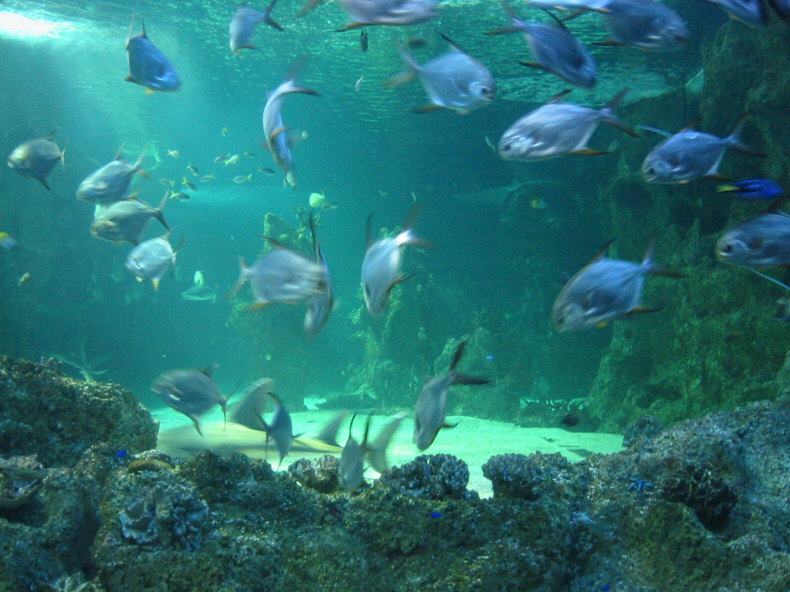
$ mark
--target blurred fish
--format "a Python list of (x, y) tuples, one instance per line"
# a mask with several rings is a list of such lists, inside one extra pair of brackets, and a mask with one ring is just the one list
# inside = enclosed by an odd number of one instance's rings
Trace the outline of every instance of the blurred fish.
[(181, 184), (185, 186), (189, 189), (193, 191), (197, 191), (197, 187), (191, 182), (186, 179), (186, 177), (182, 177), (182, 182)]
[(27, 271), (17, 278), (17, 283), (18, 287), (20, 287), (26, 284), (30, 281), (31, 275), (29, 271)]
[(273, 0), (265, 11), (260, 12), (244, 4), (239, 5), (231, 20), (229, 27), (229, 45), (234, 55), (238, 55), (241, 49), (257, 49), (251, 42), (256, 27), (259, 22), (265, 22), (277, 30), (282, 31), (282, 27), (271, 18), (271, 14), (277, 1)]
[(280, 302), (291, 303), (299, 303), (310, 299), (315, 295), (325, 290), (325, 273), (323, 268), (300, 253), (286, 248), (272, 239), (268, 239), (277, 247), (268, 252), (250, 267), (246, 266), (244, 259), (240, 257), (240, 276), (231, 293), (233, 295), (249, 280), (255, 299), (250, 310), (257, 310), (271, 304)]
[(544, 9), (576, 10), (587, 11), (593, 11), (605, 13), (609, 13), (610, 5), (614, 0), (526, 0), (526, 6)]
[(112, 161), (93, 172), (81, 182), (76, 191), (77, 199), (93, 202), (97, 204), (104, 204), (122, 199), (127, 192), (135, 174), (146, 174), (140, 169), (146, 150), (142, 150), (136, 162), (132, 164), (126, 161), (121, 157), (123, 145)]
[(511, 18), (511, 24), (488, 33), (494, 35), (516, 32), (521, 32), (533, 55), (536, 62), (522, 62), (523, 65), (539, 68), (554, 74), (572, 84), (585, 88), (592, 88), (596, 82), (597, 70), (594, 60), (584, 47), (567, 29), (561, 22), (551, 25), (540, 23), (528, 23), (519, 19), (511, 8), (503, 2), (503, 6)]
[(364, 76), (360, 76), (355, 83), (354, 87), (355, 93), (359, 92), (360, 89), (363, 81), (365, 78)]
[[(337, 30), (344, 31), (371, 25), (385, 25), (398, 26), (424, 23), (434, 18), (438, 13), (439, 0), (340, 0), (341, 5), (351, 17), (352, 22)], [(308, 5), (314, 5), (320, 2), (313, 1)]]
[(203, 272), (199, 270), (196, 270), (193, 276), (193, 282), (195, 286), (202, 286), (205, 284), (205, 280)]
[(200, 182), (203, 183), (207, 182), (216, 178), (215, 177), (213, 174), (207, 174), (200, 178)]
[(561, 424), (567, 427), (573, 427), (579, 424), (580, 420), (579, 415), (573, 412), (569, 412), (560, 420), (560, 424)]
[(365, 30), (361, 30), (360, 33), (360, 47), (362, 52), (366, 52), (368, 49), (368, 34)]
[(487, 384), (491, 380), (458, 374), (456, 368), (464, 353), (467, 343), (464, 341), (459, 344), (454, 355), (449, 371), (444, 376), (431, 378), (425, 382), (418, 396), (415, 411), (413, 441), (420, 450), (425, 450), (432, 444), (440, 429), (444, 427), (456, 427), (446, 423), (447, 399), (450, 387), (456, 384), (478, 385)]
[(603, 22), (612, 37), (599, 45), (623, 45), (651, 51), (670, 51), (680, 49), (684, 43), (690, 39), (690, 33), (686, 23), (670, 6), (654, 0), (608, 0), (606, 7), (607, 11), (603, 16)]
[(199, 418), (217, 403), (226, 415), (228, 398), (223, 397), (211, 376), (213, 366), (202, 371), (196, 370), (172, 370), (162, 374), (154, 380), (151, 390), (159, 396), (169, 406), (190, 418), (194, 422), (196, 430), (202, 435)]
[(276, 172), (270, 167), (258, 167), (258, 171), (268, 175), (272, 175)]
[(753, 268), (784, 266), (790, 265), (790, 215), (783, 211), (773, 208), (766, 213), (743, 223), (724, 233), (717, 242), (715, 249), (719, 260), (735, 265)]
[(202, 285), (194, 285), (181, 293), (182, 300), (195, 301), (209, 301), (216, 302), (217, 295), (214, 289), (206, 285), (200, 284)]
[(273, 387), (273, 381), (268, 378), (262, 378), (249, 385), (240, 401), (232, 410), (230, 416), (230, 421), (239, 424), (251, 429), (262, 431), (266, 431), (266, 424), (262, 417), (266, 404), (268, 394)]
[(319, 193), (315, 192), (310, 194), (308, 201), (311, 208), (316, 209), (335, 209), (339, 206), (336, 203), (327, 201), (323, 192)]
[(362, 264), (361, 279), (366, 307), (371, 314), (375, 316), (381, 315), (387, 307), (389, 294), (394, 286), (408, 279), (412, 275), (403, 275), (400, 270), (402, 258), (402, 251), (405, 246), (410, 245), (426, 246), (423, 242), (416, 238), (411, 228), (414, 219), (422, 207), (418, 206), (413, 208), (402, 231), (394, 237), (388, 237), (372, 241), (372, 213), (367, 219), (367, 239), (368, 247)]
[(200, 174), (198, 167), (197, 167), (190, 162), (187, 166), (188, 170), (190, 171), (193, 176), (199, 176)]
[(269, 424), (263, 421), (264, 429), (267, 435), (266, 439), (267, 441), (271, 438), (274, 442), (280, 456), (278, 467), (279, 468), (283, 460), (290, 450), (295, 437), (292, 432), (293, 428), (291, 418), (278, 396), (271, 392), (267, 394), (274, 399), (276, 403), (274, 415)]
[(228, 156), (224, 161), (223, 164), (226, 166), (236, 164), (241, 157), (239, 154), (233, 154), (232, 156)]
[(175, 266), (178, 252), (180, 247), (174, 251), (168, 240), (171, 231), (159, 237), (147, 240), (134, 247), (127, 256), (125, 267), (140, 281), (147, 279), (151, 281), (157, 291), (159, 283), (171, 265)]
[(366, 455), (371, 467), (377, 472), (382, 473), (388, 469), (389, 465), (386, 455), (386, 451), (402, 421), (406, 416), (406, 412), (402, 412), (395, 415), (393, 419), (384, 426), (375, 440), (367, 445)]
[(293, 160), (290, 149), (290, 142), (283, 124), (281, 116), (282, 103), (286, 95), (297, 93), (319, 96), (317, 92), (305, 87), (296, 84), (296, 76), (303, 62), (299, 62), (281, 84), (272, 92), (268, 94), (262, 117), (263, 130), (268, 148), (276, 165), (283, 171), (285, 181), (290, 187), (295, 189), (297, 184)]
[(52, 140), (54, 132), (46, 137), (30, 140), (19, 145), (10, 153), (7, 159), (8, 166), (22, 176), (38, 180), (46, 189), (51, 190), (46, 177), (59, 161), (65, 169), (65, 148), (61, 151)]
[(569, 91), (557, 95), (547, 103), (523, 116), (504, 132), (498, 143), (498, 153), (504, 160), (517, 161), (541, 160), (566, 155), (597, 155), (606, 153), (588, 148), (587, 143), (600, 122), (605, 122), (633, 136), (637, 135), (621, 121), (614, 112), (629, 89), (622, 89), (604, 108), (598, 109), (561, 102), (561, 98)]
[(90, 229), (92, 236), (113, 242), (127, 241), (136, 245), (140, 235), (151, 218), (155, 218), (160, 221), (165, 228), (170, 229), (161, 211), (168, 200), (167, 190), (159, 206), (156, 210), (146, 203), (134, 197), (112, 203), (106, 206), (98, 206)]
[(247, 157), (254, 158), (256, 154), (250, 151), (246, 151), (242, 154)]
[(238, 175), (234, 177), (232, 181), (237, 184), (241, 184), (245, 182), (251, 182), (252, 180), (252, 174), (248, 174), (250, 175)]
[(356, 414), (354, 414), (349, 426), (349, 435), (340, 457), (338, 468), (338, 480), (341, 488), (346, 491), (352, 491), (357, 489), (364, 481), (364, 460), (367, 450), (367, 440), (370, 424), (370, 414), (368, 417), (362, 442), (360, 443), (354, 439), (351, 431)]
[(228, 129), (227, 127), (223, 127), (221, 130), (221, 134), (224, 138), (226, 135), (227, 137)]
[(182, 192), (171, 192), (169, 199), (176, 199), (180, 201), (188, 201), (192, 198), (189, 194)]
[(606, 257), (606, 252), (612, 241), (609, 241), (593, 260), (573, 276), (565, 285), (554, 302), (552, 312), (552, 323), (559, 332), (585, 330), (595, 326), (602, 327), (612, 320), (641, 313), (658, 312), (660, 308), (649, 309), (640, 304), (645, 275), (649, 274), (662, 275), (675, 278), (684, 277), (680, 274), (667, 270), (658, 269), (653, 260), (653, 244), (652, 239), (641, 264)]
[(226, 154), (219, 155), (214, 159), (214, 163), (217, 164), (223, 162), (230, 157), (230, 153), (226, 153)]
[(162, 91), (177, 91), (180, 86), (180, 80), (177, 72), (166, 56), (147, 37), (144, 22), (142, 28), (142, 34), (135, 36), (131, 36), (134, 25), (134, 14), (133, 14), (128, 33), (126, 49), (128, 53), (129, 68), (130, 72), (125, 80), (136, 83), (147, 88), (147, 92)]
[(0, 246), (4, 249), (9, 251), (13, 250), (17, 247), (18, 243), (12, 236), (5, 232), (0, 232)]
[(769, 201), (775, 199), (779, 196), (784, 193), (784, 189), (775, 181), (768, 179), (751, 179), (724, 185), (718, 185), (717, 192), (723, 192), (732, 193), (735, 198), (752, 201), (757, 200), (762, 200)]
[(642, 165), (642, 175), (647, 182), (662, 183), (682, 183), (700, 177), (719, 177), (719, 167), (726, 149), (731, 147), (747, 154), (762, 156), (741, 141), (738, 137), (746, 119), (742, 117), (731, 134), (724, 138), (686, 128), (673, 135), (661, 130), (642, 126), (645, 129), (666, 135), (667, 139), (658, 144), (645, 158)]
[(767, 23), (768, 19), (768, 15), (760, 0), (704, 0), (717, 5), (728, 13), (730, 17), (738, 20), (754, 28), (763, 28)]
[(180, 151), (176, 150), (167, 149), (167, 153), (169, 157), (176, 158), (180, 158)]
[(315, 229), (315, 221), (312, 211), (309, 216), (309, 226), (312, 237), (315, 260), (322, 268), (324, 272), (324, 277), (323, 281), (324, 289), (312, 296), (308, 303), (308, 307), (304, 319), (304, 329), (307, 334), (313, 337), (317, 335), (323, 328), (326, 324), (334, 306), (332, 282), (327, 262), (322, 252)]
[(175, 181), (165, 178), (159, 178), (159, 183), (164, 186), (168, 186), (172, 188), (175, 186)]
[(530, 207), (539, 210), (546, 209), (548, 205), (544, 198), (533, 198), (530, 202)]
[(410, 49), (419, 49), (425, 47), (430, 44), (430, 41), (423, 37), (415, 36), (409, 38), (404, 41), (403, 45)]
[(416, 75), (429, 96), (431, 103), (420, 111), (433, 110), (437, 108), (445, 108), (464, 113), (492, 103), (496, 90), (496, 83), (492, 75), (485, 65), (465, 53), (446, 36), (441, 37), (450, 45), (451, 51), (420, 65), (403, 46), (397, 47), (409, 70), (388, 81), (389, 86), (400, 85), (410, 80)]

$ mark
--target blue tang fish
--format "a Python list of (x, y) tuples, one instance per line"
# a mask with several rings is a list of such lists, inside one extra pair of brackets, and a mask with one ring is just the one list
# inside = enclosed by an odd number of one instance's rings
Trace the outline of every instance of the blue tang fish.
[(180, 79), (175, 69), (167, 57), (147, 38), (144, 22), (142, 28), (142, 34), (135, 36), (130, 36), (134, 25), (134, 14), (128, 32), (126, 49), (128, 54), (130, 72), (125, 80), (136, 83), (147, 88), (147, 92), (162, 91), (177, 91), (180, 86)]
[(784, 193), (784, 189), (775, 181), (768, 179), (750, 179), (726, 185), (720, 185), (717, 189), (718, 192), (726, 192), (731, 193), (739, 199), (746, 200), (764, 200), (769, 201), (774, 199)]

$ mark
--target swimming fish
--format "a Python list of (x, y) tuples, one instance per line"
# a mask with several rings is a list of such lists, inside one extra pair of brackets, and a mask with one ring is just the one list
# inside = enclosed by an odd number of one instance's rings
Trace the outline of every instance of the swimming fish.
[(197, 167), (190, 162), (189, 162), (187, 166), (188, 170), (190, 171), (193, 176), (199, 176), (200, 174), (198, 167)]
[(182, 192), (171, 192), (169, 199), (176, 199), (180, 201), (188, 201), (192, 198), (189, 194)]
[(742, 22), (754, 28), (762, 28), (767, 24), (768, 18), (768, 14), (760, 0), (706, 0), (706, 1), (717, 5), (729, 14), (729, 16)]
[(31, 277), (31, 275), (29, 271), (27, 271), (17, 278), (17, 283), (18, 287), (20, 287), (26, 284), (30, 281)]
[(80, 183), (76, 192), (77, 199), (102, 204), (119, 200), (127, 193), (134, 174), (145, 174), (141, 169), (142, 162), (147, 148), (142, 150), (136, 162), (132, 164), (126, 161), (121, 157), (123, 145), (112, 161), (93, 172)]
[(418, 240), (410, 226), (422, 207), (418, 206), (413, 208), (402, 231), (393, 237), (388, 237), (373, 241), (371, 227), (373, 213), (367, 219), (367, 239), (368, 247), (362, 264), (361, 279), (366, 307), (371, 314), (375, 316), (381, 315), (387, 307), (389, 294), (394, 286), (408, 279), (412, 275), (403, 275), (400, 271), (403, 247), (410, 245), (425, 246), (424, 242)]
[(402, 421), (406, 416), (406, 412), (402, 412), (395, 415), (394, 418), (383, 427), (374, 441), (366, 445), (366, 456), (372, 468), (379, 473), (386, 471), (389, 467), (386, 455), (387, 449)]
[(443, 376), (430, 378), (424, 384), (418, 396), (415, 409), (413, 441), (420, 450), (425, 450), (432, 444), (440, 429), (444, 427), (456, 427), (446, 423), (447, 399), (450, 387), (456, 384), (477, 385), (487, 384), (491, 380), (458, 374), (456, 368), (464, 353), (467, 344), (464, 340), (458, 345), (448, 372)]
[(175, 267), (178, 252), (180, 247), (174, 251), (168, 240), (171, 231), (159, 237), (147, 240), (134, 247), (129, 253), (125, 262), (125, 267), (140, 281), (147, 279), (151, 281), (155, 290), (158, 290), (159, 282), (168, 270), (171, 264)]
[(657, 312), (660, 308), (644, 308), (640, 303), (645, 276), (651, 274), (677, 278), (684, 277), (678, 273), (657, 268), (653, 260), (653, 244), (652, 239), (642, 262), (636, 263), (608, 258), (605, 253), (612, 241), (609, 241), (593, 260), (574, 275), (565, 285), (556, 298), (552, 310), (552, 324), (560, 332), (585, 330), (595, 326), (603, 326), (612, 320), (640, 313)]
[(309, 216), (309, 226), (313, 242), (315, 260), (322, 268), (324, 272), (324, 277), (323, 281), (324, 289), (311, 297), (308, 303), (308, 307), (304, 319), (304, 329), (307, 334), (313, 337), (317, 335), (323, 328), (326, 324), (333, 309), (334, 305), (332, 283), (331, 277), (327, 263), (320, 246), (315, 229), (315, 223), (312, 211)]
[(190, 418), (194, 423), (196, 430), (202, 436), (199, 418), (215, 405), (220, 405), (225, 416), (227, 409), (228, 398), (223, 397), (211, 376), (214, 367), (210, 367), (204, 370), (173, 370), (165, 372), (156, 378), (150, 389), (159, 396), (169, 406)]
[(207, 182), (216, 178), (215, 177), (213, 174), (207, 174), (200, 178), (200, 182), (203, 183)]
[(237, 184), (241, 184), (245, 182), (251, 182), (252, 180), (252, 174), (248, 174), (250, 175), (238, 175), (234, 177), (232, 181)]
[(27, 141), (14, 148), (7, 158), (7, 165), (22, 176), (38, 180), (46, 189), (51, 190), (46, 177), (59, 161), (65, 169), (65, 148), (61, 151), (52, 140), (55, 132), (45, 137)]
[(257, 310), (271, 304), (280, 302), (291, 303), (299, 303), (310, 299), (315, 295), (325, 290), (325, 272), (322, 266), (297, 252), (286, 248), (273, 239), (268, 239), (277, 247), (268, 252), (249, 267), (240, 256), (240, 276), (230, 295), (234, 295), (249, 280), (255, 299), (250, 310)]
[(266, 433), (266, 440), (272, 439), (274, 442), (280, 456), (278, 467), (279, 468), (283, 460), (290, 450), (295, 437), (292, 432), (293, 428), (290, 415), (285, 408), (280, 398), (272, 392), (266, 393), (276, 402), (276, 406), (273, 417), (268, 425), (263, 419), (264, 429)]
[(751, 179), (724, 185), (719, 185), (716, 192), (723, 192), (730, 193), (735, 197), (739, 199), (752, 201), (757, 200), (765, 200), (769, 201), (775, 199), (779, 196), (784, 193), (784, 190), (777, 182), (770, 179)]
[(182, 300), (195, 301), (209, 301), (216, 302), (217, 296), (215, 290), (207, 285), (202, 284), (198, 285), (196, 284), (181, 293)]
[(167, 149), (167, 153), (169, 157), (176, 158), (180, 158), (181, 154), (178, 150), (175, 150)]
[(134, 25), (134, 15), (133, 13), (127, 37), (126, 51), (128, 52), (129, 74), (126, 78), (127, 81), (136, 83), (147, 88), (148, 92), (161, 91), (177, 91), (180, 86), (180, 79), (178, 74), (168, 58), (148, 39), (144, 23), (142, 27), (142, 34), (135, 36), (131, 36)]
[(716, 243), (716, 256), (720, 260), (734, 265), (755, 268), (763, 267), (786, 266), (790, 265), (790, 215), (783, 211), (776, 209), (771, 209), (767, 213), (747, 221), (725, 232)]
[(610, 34), (610, 39), (598, 45), (622, 45), (652, 51), (670, 51), (680, 49), (684, 43), (690, 39), (690, 33), (686, 23), (670, 6), (654, 0), (608, 0), (605, 12), (602, 16), (604, 24)]
[(360, 31), (360, 36), (359, 40), (360, 44), (360, 48), (362, 52), (366, 52), (368, 49), (368, 34), (364, 29)]
[[(381, 25), (400, 26), (424, 23), (434, 18), (438, 13), (439, 0), (340, 0), (341, 5), (351, 17), (352, 22), (337, 30), (342, 31), (350, 30), (370, 25)], [(320, 2), (312, 0), (308, 6), (315, 5)], [(307, 5), (303, 11), (308, 10)]]
[(266, 404), (268, 393), (273, 389), (273, 381), (268, 378), (263, 378), (257, 380), (248, 386), (243, 395), (240, 402), (231, 410), (230, 417), (231, 422), (237, 423), (252, 429), (262, 431), (266, 431), (266, 424), (262, 417)]
[(106, 206), (97, 206), (95, 215), (90, 230), (94, 237), (113, 242), (127, 241), (137, 245), (139, 237), (151, 218), (155, 218), (160, 221), (165, 228), (170, 229), (161, 211), (168, 200), (168, 190), (156, 210), (134, 196), (124, 200), (113, 202)]
[(362, 442), (357, 442), (354, 438), (351, 431), (356, 414), (354, 414), (349, 426), (349, 435), (340, 457), (338, 468), (338, 481), (342, 489), (346, 491), (352, 491), (357, 489), (364, 481), (364, 459), (366, 454), (368, 433), (370, 425), (370, 414), (368, 417)]
[(529, 161), (546, 159), (564, 155), (594, 155), (606, 153), (588, 148), (587, 143), (600, 122), (605, 122), (633, 136), (637, 135), (619, 119), (614, 111), (629, 89), (623, 89), (602, 108), (598, 109), (560, 102), (562, 98), (568, 91), (555, 96), (547, 103), (523, 116), (507, 129), (498, 142), (497, 151), (502, 159), (512, 161)]
[(13, 250), (17, 247), (18, 243), (12, 236), (5, 232), (0, 232), (0, 246), (4, 249), (9, 251)]
[(645, 129), (668, 136), (647, 155), (642, 164), (642, 175), (647, 182), (662, 183), (682, 183), (700, 177), (718, 177), (720, 164), (726, 149), (730, 147), (755, 156), (762, 156), (741, 141), (738, 137), (746, 118), (741, 118), (730, 135), (724, 138), (686, 128), (673, 135), (661, 130), (642, 126)]
[(438, 108), (445, 108), (464, 113), (492, 103), (496, 90), (496, 83), (493, 76), (484, 64), (464, 52), (446, 36), (441, 37), (450, 45), (451, 51), (419, 65), (403, 45), (398, 47), (402, 57), (407, 66), (408, 71), (390, 80), (388, 84), (394, 86), (407, 82), (416, 75), (429, 96), (431, 103), (419, 111), (432, 110)]
[(259, 22), (265, 22), (277, 30), (282, 31), (282, 27), (271, 18), (271, 14), (277, 1), (273, 0), (265, 11), (258, 11), (244, 4), (239, 5), (232, 18), (229, 27), (229, 42), (230, 48), (234, 55), (238, 55), (241, 49), (257, 49), (251, 43), (256, 27)]
[(283, 171), (285, 181), (290, 187), (295, 189), (297, 184), (293, 160), (290, 149), (290, 142), (283, 124), (281, 116), (282, 103), (286, 95), (295, 93), (319, 96), (314, 90), (296, 84), (296, 76), (303, 62), (299, 62), (281, 84), (272, 92), (268, 94), (262, 117), (263, 130), (268, 148), (276, 165)]
[(510, 25), (488, 32), (489, 35), (495, 35), (516, 32), (522, 33), (535, 58), (535, 62), (520, 62), (524, 65), (539, 68), (554, 74), (572, 84), (588, 89), (596, 85), (597, 69), (593, 58), (580, 42), (573, 36), (561, 22), (552, 25), (534, 22), (529, 23), (519, 19), (513, 10), (503, 2), (503, 6), (512, 19)]

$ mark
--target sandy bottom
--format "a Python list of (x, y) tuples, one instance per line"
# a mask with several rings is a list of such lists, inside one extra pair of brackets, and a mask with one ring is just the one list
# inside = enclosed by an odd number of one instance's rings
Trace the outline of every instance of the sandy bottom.
[[(561, 454), (573, 462), (579, 461), (592, 453), (608, 454), (622, 450), (622, 434), (572, 432), (557, 428), (524, 428), (507, 423), (462, 416), (449, 416), (448, 423), (458, 423), (456, 428), (442, 429), (429, 449), (421, 453), (412, 442), (413, 421), (411, 417), (405, 417), (395, 435), (387, 452), (390, 466), (399, 466), (422, 454), (451, 454), (465, 461), (470, 471), (469, 489), (476, 490), (481, 497), (492, 496), (491, 483), (483, 475), (481, 466), (493, 455), (509, 453), (530, 454), (536, 452)], [(179, 455), (177, 443), (188, 439), (191, 448), (238, 450), (259, 458), (266, 458), (276, 466), (277, 454), (271, 447), (263, 454), (264, 433), (228, 429), (223, 426), (221, 411), (206, 414), (201, 421), (205, 437), (201, 438), (194, 429), (186, 430), (182, 426), (191, 426), (192, 422), (184, 416), (166, 407), (150, 411), (160, 422), (160, 448), (172, 454)], [(295, 434), (315, 436), (337, 412), (331, 411), (306, 411), (291, 414)], [(234, 433), (244, 431), (245, 438), (255, 438), (258, 451), (234, 442)], [(370, 439), (374, 439), (381, 428), (390, 418), (374, 416), (371, 422)], [(357, 417), (353, 427), (354, 438), (360, 441), (364, 433), (365, 417)], [(301, 457), (316, 456), (309, 453), (293, 452), (284, 461), (281, 470), (286, 470), (288, 465)], [(348, 437), (348, 419), (339, 429), (337, 441), (342, 445)], [(366, 478), (374, 478), (378, 475), (371, 468), (366, 473)], [(259, 434), (261, 445), (256, 441)]]

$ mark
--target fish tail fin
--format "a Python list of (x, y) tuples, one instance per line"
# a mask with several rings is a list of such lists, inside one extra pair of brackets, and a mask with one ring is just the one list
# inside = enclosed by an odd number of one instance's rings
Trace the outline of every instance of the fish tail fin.
[(269, 5), (265, 11), (265, 16), (263, 20), (268, 24), (274, 28), (280, 31), (284, 30), (280, 25), (271, 18), (271, 14), (278, 0), (273, 0)]
[(169, 189), (166, 189), (163, 197), (158, 207), (155, 211), (154, 215), (166, 229), (171, 230), (163, 214), (163, 210), (169, 199)]
[(625, 95), (631, 90), (628, 86), (620, 91), (601, 109), (601, 113), (604, 122), (634, 137), (639, 138), (638, 134), (628, 126), (615, 114), (615, 110), (620, 104)]
[(642, 262), (642, 266), (650, 270), (655, 269), (654, 255), (655, 233), (650, 235), (647, 247), (644, 254)]
[(386, 452), (389, 445), (402, 420), (406, 417), (406, 413), (398, 413), (381, 431), (373, 443), (367, 447), (367, 458), (372, 468), (380, 474), (387, 470), (388, 464), (386, 456)]
[(399, 44), (397, 44), (397, 48), (407, 68), (402, 72), (385, 81), (383, 85), (388, 88), (393, 88), (404, 84), (414, 79), (420, 69), (420, 65), (416, 61), (411, 55), (406, 48)]
[(736, 124), (735, 127), (731, 133), (725, 140), (728, 146), (750, 155), (761, 157), (765, 157), (766, 155), (755, 150), (740, 139), (740, 134), (747, 117), (749, 113), (745, 113)]
[(463, 356), (466, 347), (468, 342), (463, 340), (457, 347), (452, 361), (450, 367), (450, 372), (453, 372), (457, 366)]
[(201, 437), (204, 437), (200, 425), (199, 418), (195, 416), (188, 416), (193, 422), (197, 431)]
[(239, 256), (240, 275), (231, 291), (226, 295), (226, 298), (232, 298), (246, 282), (248, 279), (249, 270), (243, 257), (244, 256)]

